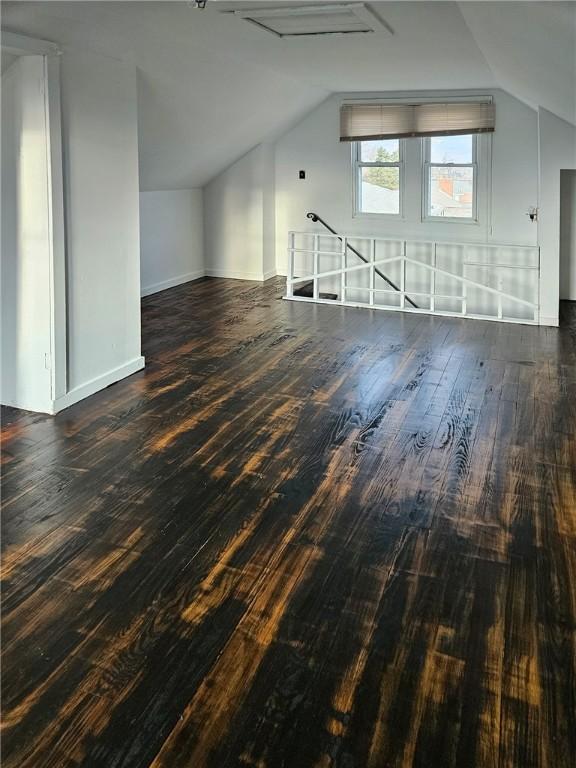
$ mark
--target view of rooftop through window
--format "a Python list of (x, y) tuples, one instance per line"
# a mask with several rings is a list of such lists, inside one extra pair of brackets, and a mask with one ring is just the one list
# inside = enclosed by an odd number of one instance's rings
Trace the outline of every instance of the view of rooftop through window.
[[(359, 208), (362, 212), (371, 213), (398, 214), (400, 210), (400, 143), (398, 139), (390, 140), (377, 140), (361, 142), (359, 152), (361, 179)], [(365, 163), (375, 163), (379, 165), (362, 165)]]
[[(422, 181), (426, 185), (427, 217), (472, 219), (474, 214), (475, 158), (475, 138), (471, 135), (433, 137), (425, 140), (426, 173)], [(357, 144), (358, 192), (358, 210), (363, 213), (387, 214), (398, 215), (400, 211), (401, 189), (401, 143), (399, 139), (362, 141)]]
[(429, 157), (430, 165), (428, 215), (436, 217), (473, 219), (474, 213), (474, 141), (472, 135), (430, 137)]

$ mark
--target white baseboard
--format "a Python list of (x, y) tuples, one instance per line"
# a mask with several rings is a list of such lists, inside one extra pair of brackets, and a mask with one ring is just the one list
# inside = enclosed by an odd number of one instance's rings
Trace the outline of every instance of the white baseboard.
[(145, 287), (141, 287), (141, 295), (142, 297), (157, 293), (170, 288), (198, 279), (206, 274), (204, 269), (203, 269), (188, 273)]
[(215, 268), (208, 268), (205, 273), (207, 276), (234, 279), (255, 281), (262, 282), (276, 275), (275, 270), (268, 272), (270, 273), (254, 272), (249, 272)]
[(41, 402), (24, 400), (7, 397), (2, 393), (0, 393), (0, 404), (4, 406), (35, 413), (40, 413), (52, 415), (53, 413), (51, 400)]
[(142, 369), (145, 364), (145, 359), (141, 356), (123, 365), (109, 371), (104, 374), (89, 381), (82, 385), (71, 390), (61, 397), (53, 401), (53, 406), (52, 413), (55, 414), (88, 397), (118, 381), (125, 378)]
[(559, 316), (553, 317), (547, 317), (541, 315), (539, 323), (541, 326), (545, 326), (558, 327), (559, 325)]
[(200, 278), (206, 276), (233, 279), (256, 281), (263, 282), (277, 276), (277, 271), (274, 269), (267, 272), (251, 272), (213, 268), (208, 268), (169, 279), (153, 285), (141, 288), (141, 296), (144, 297)]

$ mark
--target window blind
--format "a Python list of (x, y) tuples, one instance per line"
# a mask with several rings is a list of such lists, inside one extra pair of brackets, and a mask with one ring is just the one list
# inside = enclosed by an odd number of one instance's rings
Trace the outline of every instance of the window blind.
[(429, 136), (459, 135), (488, 132), (493, 132), (495, 125), (495, 109), (493, 104), (484, 102), (454, 102), (450, 103), (402, 104), (362, 104), (342, 105), (340, 113), (340, 141), (354, 141)]

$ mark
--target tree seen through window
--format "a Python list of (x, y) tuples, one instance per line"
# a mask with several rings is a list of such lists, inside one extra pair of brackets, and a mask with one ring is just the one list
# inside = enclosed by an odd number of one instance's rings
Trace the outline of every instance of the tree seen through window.
[[(378, 186), (393, 190), (399, 189), (399, 177), (398, 168), (383, 166), (377, 167), (373, 166), (365, 168), (364, 181)], [(392, 151), (384, 147), (379, 147), (376, 151), (373, 162), (379, 163), (399, 163), (399, 149)]]

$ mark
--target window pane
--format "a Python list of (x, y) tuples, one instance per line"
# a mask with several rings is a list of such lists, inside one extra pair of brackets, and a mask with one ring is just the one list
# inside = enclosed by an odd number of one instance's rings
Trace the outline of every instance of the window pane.
[(360, 182), (359, 208), (362, 213), (400, 214), (399, 169), (390, 167), (384, 168), (370, 167), (361, 169)]
[(432, 163), (453, 163), (464, 164), (473, 162), (473, 135), (463, 135), (459, 136), (431, 137), (430, 141), (430, 157)]
[(366, 141), (360, 142), (360, 156), (361, 162), (399, 162), (399, 139), (392, 140), (384, 140)]
[(463, 168), (439, 167), (430, 167), (430, 205), (429, 215), (462, 218), (473, 218), (473, 207), (474, 171), (472, 167)]

